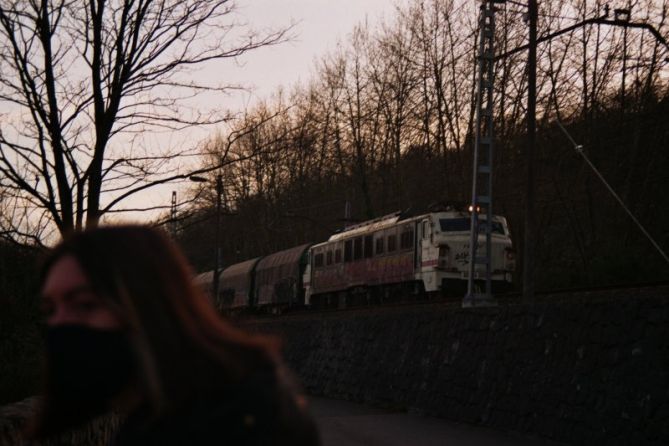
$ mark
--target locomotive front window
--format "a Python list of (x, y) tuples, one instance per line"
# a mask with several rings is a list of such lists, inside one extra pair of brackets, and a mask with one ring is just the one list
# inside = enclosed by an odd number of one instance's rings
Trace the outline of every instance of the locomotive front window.
[(335, 252), (335, 263), (341, 263), (342, 260), (341, 249), (336, 249)]
[[(453, 219), (440, 219), (440, 227), (443, 232), (459, 232), (470, 231), (471, 222), (471, 218), (457, 218)], [(491, 232), (494, 233), (504, 235), (504, 229), (501, 223), (494, 221), (492, 223), (492, 228)], [(479, 232), (485, 232), (485, 227), (486, 221), (479, 221)]]
[(330, 250), (328, 250), (326, 254), (326, 265), (331, 265), (332, 263), (333, 258), (332, 251)]
[(316, 253), (314, 260), (314, 265), (316, 268), (324, 266), (323, 265), (323, 254), (321, 253), (317, 254)]
[(456, 218), (454, 219), (440, 219), (440, 227), (443, 232), (451, 232), (468, 231), (470, 230), (471, 220), (468, 218)]
[[(491, 231), (492, 233), (504, 235), (504, 229), (502, 224), (498, 222), (494, 221), (493, 220)], [(485, 232), (485, 225), (488, 223), (485, 221), (480, 221), (479, 224), (479, 232)]]

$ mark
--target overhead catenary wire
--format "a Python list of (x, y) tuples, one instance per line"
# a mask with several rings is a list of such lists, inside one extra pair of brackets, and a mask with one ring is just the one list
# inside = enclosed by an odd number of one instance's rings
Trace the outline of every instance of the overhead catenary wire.
[(558, 126), (572, 144), (574, 149), (585, 161), (616, 200), (622, 207), (628, 215), (668, 264), (669, 264), (669, 257), (639, 221), (629, 209), (623, 201), (602, 175), (596, 167), (590, 160), (586, 154), (582, 145), (576, 143), (575, 141), (556, 116), (556, 121)]

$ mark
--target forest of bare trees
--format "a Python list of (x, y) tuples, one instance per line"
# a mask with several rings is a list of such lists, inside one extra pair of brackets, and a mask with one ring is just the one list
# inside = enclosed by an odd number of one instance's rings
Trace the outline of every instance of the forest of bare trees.
[[(206, 166), (212, 166), (222, 149), (230, 159), (246, 159), (221, 169), (227, 211), (223, 223), (224, 265), (307, 241), (319, 241), (344, 225), (345, 202), (351, 202), (353, 222), (400, 210), (420, 211), (437, 202), (468, 202), (470, 198), (472, 133), (476, 88), (477, 2), (450, 0), (416, 0), (398, 9), (394, 20), (360, 24), (336, 50), (319, 58), (310, 82), (284, 90), (247, 110), (237, 129), (252, 129), (229, 143), (225, 135), (210, 140), (203, 152)], [(538, 148), (536, 172), (537, 270), (539, 287), (556, 287), (669, 278), (668, 266), (626, 216), (558, 128), (559, 119), (662, 247), (669, 247), (669, 199), (665, 191), (669, 185), (669, 50), (657, 37), (642, 29), (590, 24), (567, 33), (538, 46), (537, 95)], [(525, 116), (527, 89), (526, 52), (500, 59), (496, 67), (495, 108), (496, 155), (494, 185), (495, 213), (508, 216), (517, 250), (521, 253), (525, 173)], [(539, 38), (588, 18), (600, 17), (618, 7), (630, 8), (632, 22), (651, 24), (666, 39), (669, 35), (668, 0), (642, 0), (619, 6), (591, 0), (539, 1)], [(213, 236), (213, 210), (214, 194), (210, 186), (198, 185), (196, 206), (180, 208), (179, 238), (200, 270), (211, 269)], [(497, 15), (497, 54), (501, 54), (528, 42), (523, 2), (505, 2)]]
[[(0, 169), (0, 236), (15, 242), (41, 244), (72, 231), (95, 226), (103, 215), (129, 211), (128, 199), (158, 185), (185, 178), (183, 164), (196, 145), (175, 144), (182, 132), (226, 122), (231, 112), (205, 104), (207, 97), (221, 95), (232, 87), (225, 79), (203, 79), (197, 77), (197, 69), (211, 62), (234, 58), (254, 49), (284, 41), (290, 28), (258, 32), (240, 23), (231, 0), (128, 0), (24, 1), (2, 0), (0, 4)], [(146, 210), (147, 205), (135, 205), (136, 210)], [(157, 146), (154, 141), (166, 134)]]
[[(220, 108), (200, 108), (202, 97), (226, 90), (227, 84), (197, 83), (190, 67), (282, 41), (287, 29), (265, 34), (236, 33), (229, 0), (10, 1), (0, 0), (0, 308), (0, 403), (34, 394), (39, 379), (40, 321), (35, 277), (40, 245), (66, 232), (95, 225), (102, 216), (126, 209), (129, 198), (159, 184), (198, 175), (210, 175), (209, 182), (195, 184), (179, 205), (176, 222), (167, 215), (155, 223), (171, 229), (199, 271), (214, 269), (217, 197), (213, 185), (222, 177), (222, 266), (306, 242), (322, 240), (345, 225), (398, 210), (421, 212), (434, 203), (470, 201), (478, 31), (477, 2), (469, 0), (408, 0), (387, 21), (361, 23), (331, 52), (320, 57), (308, 82), (280, 91), (249, 108), (234, 120)], [(561, 122), (661, 247), (669, 250), (669, 52), (660, 39), (642, 28), (589, 24), (538, 45), (536, 198), (537, 289), (669, 280), (669, 268), (573, 148), (557, 124)], [(522, 51), (499, 60), (496, 66), (494, 212), (508, 217), (517, 253), (522, 253), (526, 160), (527, 54)], [(669, 0), (640, 0), (617, 4), (596, 0), (539, 0), (539, 38), (586, 19), (600, 17), (617, 8), (629, 8), (633, 22), (652, 25), (666, 41), (669, 37)], [(523, 0), (499, 4), (496, 41), (498, 55), (528, 43)], [(200, 145), (163, 147), (156, 153), (142, 139), (162, 130), (180, 131), (226, 121), (229, 127)], [(179, 161), (195, 154), (202, 165), (180, 171)]]

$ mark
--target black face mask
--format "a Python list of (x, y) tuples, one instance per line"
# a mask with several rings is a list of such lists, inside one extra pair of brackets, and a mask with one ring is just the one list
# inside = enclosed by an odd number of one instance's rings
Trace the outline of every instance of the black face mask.
[(47, 383), (48, 387), (46, 422), (59, 430), (80, 424), (109, 410), (111, 400), (129, 385), (136, 371), (136, 361), (126, 335), (120, 331), (102, 330), (79, 325), (62, 325), (48, 328), (46, 335), (46, 349), (48, 369)]

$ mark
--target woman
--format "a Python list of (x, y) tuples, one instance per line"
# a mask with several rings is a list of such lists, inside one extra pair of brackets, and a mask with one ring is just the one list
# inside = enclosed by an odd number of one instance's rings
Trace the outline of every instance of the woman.
[(295, 445), (318, 445), (318, 436), (313, 422), (304, 409), (304, 400), (293, 388), (278, 358), (276, 345), (267, 339), (242, 333), (222, 320), (208, 300), (191, 282), (193, 275), (183, 256), (167, 238), (157, 231), (141, 226), (118, 226), (101, 228), (74, 234), (55, 248), (45, 263), (41, 280), (43, 302), (47, 316), (47, 372), (45, 401), (36, 433), (42, 437), (74, 427), (110, 410), (128, 414), (115, 439), (117, 446), (148, 444)]

